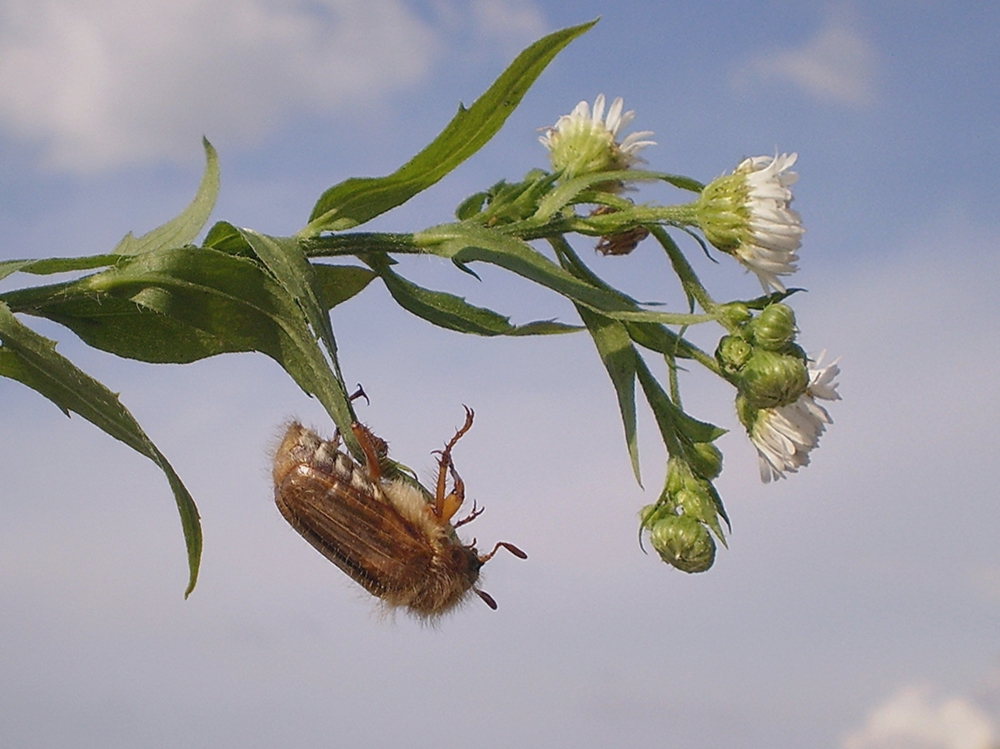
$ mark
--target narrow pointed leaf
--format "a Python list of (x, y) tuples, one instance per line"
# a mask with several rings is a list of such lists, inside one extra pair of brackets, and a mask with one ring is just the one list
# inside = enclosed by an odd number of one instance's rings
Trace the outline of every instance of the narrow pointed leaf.
[(125, 236), (114, 249), (114, 253), (122, 255), (136, 255), (169, 247), (180, 247), (193, 241), (207, 221), (215, 204), (219, 187), (219, 170), (217, 153), (211, 144), (203, 137), (203, 145), (206, 156), (206, 166), (194, 199), (179, 215), (162, 225), (137, 238), (130, 233)]
[(5, 261), (0, 263), (0, 280), (15, 271), (19, 271), (36, 275), (46, 275), (92, 269), (114, 265), (122, 259), (119, 255), (109, 254), (86, 256), (74, 258), (51, 258), (36, 260)]
[(469, 109), (461, 107), (453, 119), (433, 141), (412, 159), (392, 174), (381, 178), (352, 178), (330, 188), (321, 196), (310, 215), (309, 224), (299, 232), (299, 236), (313, 236), (325, 231), (342, 231), (361, 224), (401, 204), (441, 179), (489, 141), (517, 106), (528, 89), (558, 52), (575, 38), (588, 30), (596, 21), (557, 31), (539, 40), (525, 49)]
[(577, 305), (577, 310), (591, 335), (603, 363), (615, 388), (624, 429), (624, 433), (632, 467), (637, 483), (642, 486), (639, 462), (637, 435), (635, 396), (636, 362), (638, 355), (624, 326), (619, 322), (594, 313), (581, 305)]
[(274, 237), (261, 234), (248, 229), (240, 229), (241, 235), (278, 283), (300, 306), (305, 317), (317, 338), (323, 342), (334, 364), (335, 370), (339, 372), (336, 359), (336, 347), (332, 328), (327, 311), (319, 302), (317, 274), (296, 240), (288, 237)]
[(509, 318), (490, 309), (471, 305), (463, 297), (422, 287), (400, 276), (391, 270), (384, 258), (370, 257), (370, 261), (377, 270), (387, 289), (398, 304), (411, 313), (437, 326), (464, 333), (486, 336), (513, 335), (539, 335), (577, 331), (577, 326), (565, 326), (549, 321), (539, 321), (520, 326), (511, 325)]
[(197, 581), (202, 545), (202, 536), (198, 512), (193, 499), (169, 463), (144, 432), (116, 395), (98, 381), (88, 376), (55, 350), (55, 342), (38, 335), (19, 322), (6, 305), (0, 302), (0, 374), (19, 381), (43, 395), (66, 413), (75, 412), (107, 433), (153, 461), (165, 474), (173, 492), (180, 516), (187, 549), (189, 576), (185, 597), (191, 593)]
[(468, 263), (476, 261), (491, 263), (551, 289), (573, 301), (611, 318), (623, 321), (650, 322), (679, 325), (699, 323), (714, 320), (711, 316), (667, 313), (644, 310), (623, 295), (600, 287), (579, 278), (556, 264), (523, 241), (490, 229), (469, 224), (451, 224), (433, 228), (414, 235), (415, 240), (429, 253), (448, 258), (463, 268)]
[(644, 361), (637, 357), (637, 375), (669, 452), (672, 456), (684, 448), (682, 443), (711, 442), (725, 434), (727, 430), (706, 422), (695, 419), (687, 414), (671, 401), (662, 387), (649, 370)]
[[(239, 351), (259, 351), (277, 361), (307, 394), (317, 397), (335, 421), (352, 450), (358, 447), (349, 428), (354, 418), (343, 382), (336, 376), (297, 300), (256, 260), (203, 248), (175, 248), (142, 254), (125, 265), (78, 281), (68, 292), (67, 307), (52, 303), (30, 311), (56, 320), (70, 328), (91, 345), (127, 357), (150, 361), (191, 361), (211, 354)], [(328, 283), (337, 271), (324, 271)], [(111, 319), (102, 316), (102, 310), (113, 310)]]

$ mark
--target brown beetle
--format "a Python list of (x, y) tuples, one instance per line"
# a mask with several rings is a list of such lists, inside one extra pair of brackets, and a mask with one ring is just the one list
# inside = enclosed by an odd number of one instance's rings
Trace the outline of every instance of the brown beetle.
[[(471, 428), (474, 412), (466, 406), (466, 422), (439, 453), (437, 482), (434, 497), (412, 478), (404, 475), (389, 479), (383, 475), (387, 461), (387, 444), (364, 426), (355, 422), (351, 428), (366, 456), (364, 467), (341, 449), (339, 432), (328, 442), (296, 422), (290, 424), (274, 458), (275, 501), (282, 515), (305, 539), (365, 589), (391, 607), (404, 607), (420, 617), (433, 617), (447, 612), (473, 591), (494, 610), (497, 605), (490, 595), (475, 587), (481, 567), (502, 547), (523, 559), (526, 554), (507, 542), (498, 542), (490, 553), (480, 556), (473, 544), (463, 544), (455, 529), (479, 516), (482, 510), (474, 509), (465, 519), (451, 522), (464, 500), (464, 484), (453, 465), (451, 453), (458, 440)], [(453, 485), (451, 492), (446, 491), (449, 474)]]

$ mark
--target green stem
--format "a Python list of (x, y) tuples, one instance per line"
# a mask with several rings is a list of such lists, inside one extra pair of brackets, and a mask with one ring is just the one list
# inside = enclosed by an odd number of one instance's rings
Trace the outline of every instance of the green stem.
[(359, 232), (359, 233), (323, 235), (303, 241), (304, 252), (309, 257), (327, 257), (359, 255), (370, 252), (380, 252), (406, 254), (419, 254), (427, 252), (413, 241), (413, 234), (405, 233), (389, 233)]
[[(636, 357), (636, 373), (645, 396), (652, 409), (669, 457), (673, 457), (684, 454), (673, 422), (667, 415), (671, 408), (679, 408), (670, 398), (650, 371), (643, 357)], [(658, 401), (666, 407), (658, 407), (654, 404)]]

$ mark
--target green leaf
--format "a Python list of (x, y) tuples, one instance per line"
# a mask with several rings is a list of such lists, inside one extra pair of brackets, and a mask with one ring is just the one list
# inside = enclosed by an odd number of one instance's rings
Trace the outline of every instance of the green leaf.
[(0, 262), (0, 280), (31, 265), (33, 261), (29, 260), (10, 260)]
[(0, 279), (13, 272), (18, 271), (39, 275), (46, 275), (105, 267), (118, 263), (121, 259), (120, 255), (108, 254), (87, 256), (72, 258), (51, 258), (36, 260), (21, 260), (0, 262)]
[(323, 308), (328, 310), (346, 301), (362, 291), (378, 275), (371, 270), (356, 266), (330, 265), (314, 263), (318, 296)]
[(173, 491), (180, 516), (188, 554), (189, 578), (185, 598), (191, 593), (196, 585), (202, 547), (202, 535), (198, 512), (194, 501), (169, 463), (113, 392), (55, 352), (55, 342), (38, 335), (19, 322), (7, 306), (0, 302), (0, 374), (23, 383), (53, 402), (65, 413), (75, 412), (107, 433), (156, 463), (164, 473)]
[(487, 336), (510, 335), (537, 335), (577, 331), (577, 326), (565, 326), (549, 321), (538, 321), (522, 326), (516, 326), (510, 323), (509, 318), (489, 309), (472, 305), (462, 297), (448, 293), (424, 288), (400, 276), (390, 269), (385, 256), (373, 255), (367, 258), (382, 279), (391, 295), (398, 304), (411, 313), (437, 326), (463, 333)]
[(638, 484), (642, 486), (638, 453), (635, 396), (636, 367), (638, 355), (624, 326), (619, 322), (594, 313), (581, 305), (577, 305), (577, 309), (593, 339), (600, 356), (615, 388), (623, 424), (626, 442), (634, 474)]
[(657, 312), (642, 309), (622, 294), (600, 287), (581, 279), (554, 263), (525, 242), (488, 228), (464, 223), (439, 226), (414, 235), (414, 240), (428, 252), (450, 259), (462, 268), (469, 262), (478, 261), (491, 263), (553, 290), (569, 299), (604, 315), (621, 321), (652, 322), (677, 325), (691, 324), (715, 320), (710, 316)]
[(297, 302), (316, 337), (322, 340), (339, 374), (336, 359), (336, 347), (332, 329), (327, 312), (320, 304), (315, 270), (294, 238), (267, 236), (248, 229), (240, 229), (240, 234), (279, 284)]
[(572, 333), (578, 332), (584, 329), (582, 326), (563, 323), (552, 320), (540, 320), (517, 326), (510, 332), (506, 335), (515, 336), (523, 336), (550, 335)]
[(202, 247), (213, 249), (233, 255), (255, 258), (255, 254), (246, 239), (238, 228), (227, 222), (219, 221), (208, 230)]
[(333, 377), (328, 377), (323, 372), (321, 378), (324, 387), (321, 400), (342, 433), (351, 446), (355, 448), (351, 424), (356, 421), (338, 361), (336, 344), (327, 310), (321, 305), (318, 281), (314, 266), (310, 264), (296, 238), (267, 236), (248, 229), (239, 229), (240, 233), (280, 286), (296, 303), (313, 335), (313, 343), (317, 339), (321, 340), (329, 358), (328, 370)]
[[(120, 266), (69, 284), (10, 292), (0, 299), (19, 303), (22, 311), (52, 319), (75, 331), (89, 345), (125, 357), (144, 361), (185, 363), (223, 352), (256, 351), (266, 354), (279, 363), (308, 395), (317, 396), (340, 429), (352, 450), (358, 447), (349, 428), (354, 418), (343, 384), (332, 370), (298, 302), (257, 260), (208, 249), (188, 247), (147, 252)], [(324, 271), (321, 297), (334, 297), (336, 270)], [(357, 271), (350, 271), (351, 283), (359, 290)]]
[(203, 144), (206, 156), (206, 165), (200, 185), (192, 202), (175, 218), (137, 238), (129, 232), (114, 249), (114, 254), (125, 255), (137, 255), (169, 247), (178, 247), (192, 242), (207, 221), (217, 198), (219, 186), (219, 171), (217, 153), (208, 140), (203, 138)]
[(596, 21), (560, 30), (537, 41), (524, 50), (479, 99), (468, 109), (461, 107), (453, 119), (431, 143), (393, 174), (380, 178), (351, 178), (325, 191), (314, 207), (308, 224), (297, 234), (310, 237), (325, 231), (342, 231), (363, 223), (401, 204), (438, 181), (486, 144), (499, 129), (533, 83), (556, 54), (571, 41), (588, 30)]

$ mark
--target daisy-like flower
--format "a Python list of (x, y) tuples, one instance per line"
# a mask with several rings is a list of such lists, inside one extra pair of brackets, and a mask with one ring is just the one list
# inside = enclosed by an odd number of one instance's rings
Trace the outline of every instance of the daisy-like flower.
[(789, 187), (797, 180), (797, 173), (790, 171), (797, 158), (797, 153), (747, 158), (732, 173), (718, 178), (705, 188), (696, 204), (699, 225), (709, 241), (720, 250), (732, 255), (759, 279), (765, 291), (784, 291), (785, 287), (779, 277), (790, 275), (796, 271), (797, 254), (804, 231), (799, 214), (789, 207), (794, 197)]
[(580, 101), (570, 114), (561, 116), (554, 126), (546, 128), (539, 140), (548, 150), (553, 168), (557, 171), (563, 170), (567, 178), (603, 171), (624, 170), (641, 161), (638, 152), (648, 145), (656, 144), (647, 138), (653, 134), (650, 130), (632, 133), (619, 142), (617, 138), (620, 130), (624, 129), (634, 118), (634, 111), (623, 112), (623, 101), (621, 97), (614, 99), (605, 117), (605, 96), (601, 94), (596, 97), (592, 111), (587, 101)]
[(817, 399), (831, 401), (840, 399), (835, 379), (839, 374), (838, 360), (822, 367), (824, 352), (814, 361), (808, 362), (809, 384), (803, 394), (792, 404), (757, 411), (755, 420), (748, 427), (748, 434), (758, 452), (761, 480), (766, 483), (776, 479), (784, 478), (786, 473), (794, 473), (801, 467), (808, 465), (810, 451), (818, 446), (820, 437), (832, 420), (826, 409), (817, 403)]

